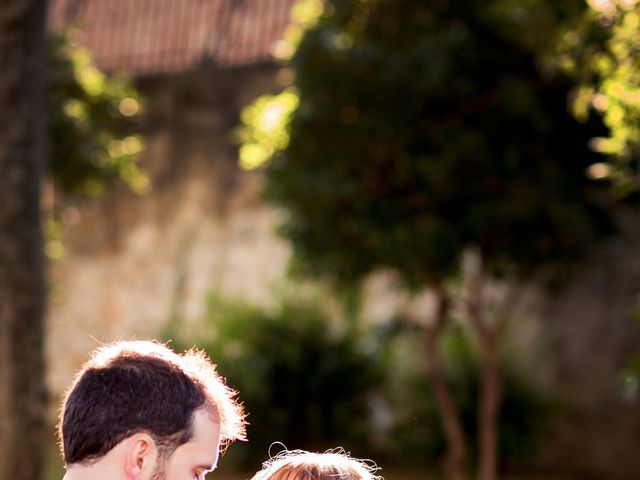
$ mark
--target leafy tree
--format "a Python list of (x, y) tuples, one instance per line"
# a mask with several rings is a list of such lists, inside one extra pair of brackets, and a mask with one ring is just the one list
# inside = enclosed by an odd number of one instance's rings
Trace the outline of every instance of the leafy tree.
[(49, 35), (48, 50), (49, 84), (48, 93), (49, 138), (48, 143), (48, 179), (52, 187), (50, 191), (56, 193), (52, 202), (45, 203), (46, 215), (46, 252), (49, 260), (58, 260), (64, 253), (64, 246), (61, 240), (63, 227), (61, 209), (72, 205), (82, 198), (93, 198), (101, 195), (105, 188), (120, 181), (126, 184), (133, 192), (142, 193), (149, 189), (149, 179), (136, 163), (144, 146), (143, 138), (136, 133), (136, 121), (142, 109), (142, 100), (130, 80), (124, 74), (106, 75), (94, 65), (90, 52), (75, 42), (75, 31), (71, 30)]
[[(567, 96), (573, 84), (558, 72), (540, 70), (537, 56), (541, 43), (534, 38), (514, 38), (523, 29), (518, 10), (525, 2), (468, 0), (421, 2), (406, 0), (310, 0), (299, 4), (293, 12), (297, 20), (276, 50), (284, 59), (293, 82), (281, 95), (260, 98), (244, 112), (240, 156), (244, 167), (266, 166), (266, 197), (287, 212), (280, 231), (293, 245), (295, 272), (330, 279), (341, 285), (355, 283), (380, 268), (395, 270), (412, 292), (430, 289), (437, 305), (431, 319), (414, 319), (421, 328), (432, 391), (439, 409), (448, 446), (446, 468), (450, 479), (465, 479), (468, 446), (452, 394), (446, 380), (439, 345), (440, 336), (451, 319), (452, 304), (460, 304), (477, 339), (482, 360), (478, 414), (479, 441), (478, 479), (491, 480), (496, 476), (498, 450), (497, 433), (502, 386), (499, 371), (499, 348), (523, 281), (562, 270), (582, 257), (610, 227), (600, 191), (585, 175), (585, 170), (602, 159), (587, 147), (588, 139), (602, 132), (602, 126), (594, 121), (579, 125), (567, 111)], [(488, 311), (487, 283), (498, 279), (511, 286), (500, 304)], [(576, 2), (562, 2), (558, 8), (547, 9), (554, 21), (562, 19)], [(453, 288), (459, 278), (465, 279), (465, 289)]]
[(148, 179), (137, 166), (136, 159), (144, 147), (140, 135), (130, 133), (135, 127), (133, 121), (141, 109), (140, 95), (132, 86), (130, 80), (124, 75), (105, 75), (94, 65), (90, 52), (75, 42), (73, 30), (51, 36), (49, 46), (50, 87), (48, 98), (48, 106), (50, 119), (49, 168), (56, 186), (62, 193), (94, 197), (99, 195), (108, 183), (122, 179), (133, 191), (143, 192), (148, 186)]
[(46, 1), (13, 0), (4, 2), (0, 11), (0, 131), (0, 249), (0, 447), (0, 480), (36, 480), (42, 478), (43, 471), (45, 426), (44, 318), (45, 296), (39, 197), (45, 143), (44, 98), (45, 47), (44, 42)]
[(578, 84), (573, 93), (573, 113), (579, 121), (586, 122), (593, 113), (602, 118), (608, 130), (600, 136), (594, 137), (590, 143), (591, 148), (606, 155), (607, 159), (592, 166), (589, 173), (594, 179), (607, 179), (612, 183), (616, 196), (622, 198), (640, 190), (638, 172), (640, 165), (640, 3), (636, 0), (606, 0), (602, 1), (588, 0), (589, 7), (573, 23), (565, 25), (563, 34), (558, 37), (547, 61), (576, 80)]

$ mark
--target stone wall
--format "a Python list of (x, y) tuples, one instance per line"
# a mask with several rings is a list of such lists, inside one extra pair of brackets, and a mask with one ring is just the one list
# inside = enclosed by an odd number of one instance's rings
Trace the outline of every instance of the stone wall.
[(277, 214), (260, 201), (260, 174), (241, 171), (237, 166), (236, 149), (230, 139), (232, 129), (236, 126), (240, 109), (259, 94), (275, 90), (272, 66), (230, 70), (211, 69), (170, 78), (159, 78), (142, 80), (139, 87), (147, 97), (147, 113), (140, 126), (147, 140), (142, 164), (152, 178), (152, 191), (140, 197), (124, 188), (111, 189), (99, 200), (69, 207), (62, 217), (68, 219), (64, 231), (65, 257), (51, 268), (55, 287), (52, 296), (47, 347), (50, 364), (49, 385), (55, 399), (65, 390), (74, 372), (97, 342), (126, 338), (155, 336), (174, 313), (193, 319), (202, 313), (206, 293), (211, 289), (265, 303), (269, 300), (269, 284), (281, 277), (288, 255), (287, 246), (273, 234)]
[(640, 478), (640, 458), (637, 453), (640, 442), (640, 392), (622, 392), (619, 376), (632, 357), (640, 358), (640, 324), (633, 319), (640, 305), (640, 219), (636, 213), (625, 218), (621, 222), (624, 233), (618, 238), (612, 239), (604, 249), (594, 256), (592, 263), (577, 273), (576, 277), (559, 292), (542, 297), (535, 311), (537, 320), (540, 369), (567, 404), (554, 432), (553, 440), (544, 453), (540, 463), (550, 469), (563, 470), (581, 474), (578, 478), (629, 479)]

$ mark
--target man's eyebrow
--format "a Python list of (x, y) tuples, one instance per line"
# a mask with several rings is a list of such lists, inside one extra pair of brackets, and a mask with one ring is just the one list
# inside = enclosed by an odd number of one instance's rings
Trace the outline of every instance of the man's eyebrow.
[(195, 467), (195, 468), (201, 470), (208, 471), (212, 471), (214, 468), (215, 467), (211, 464), (200, 464)]

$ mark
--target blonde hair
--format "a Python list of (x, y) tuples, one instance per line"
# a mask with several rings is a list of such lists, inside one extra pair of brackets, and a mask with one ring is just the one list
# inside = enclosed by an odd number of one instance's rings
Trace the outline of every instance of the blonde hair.
[(320, 453), (309, 452), (302, 450), (284, 451), (263, 463), (263, 468), (254, 475), (251, 480), (382, 480), (381, 476), (374, 475), (379, 469), (373, 461), (353, 458), (343, 449), (339, 448)]

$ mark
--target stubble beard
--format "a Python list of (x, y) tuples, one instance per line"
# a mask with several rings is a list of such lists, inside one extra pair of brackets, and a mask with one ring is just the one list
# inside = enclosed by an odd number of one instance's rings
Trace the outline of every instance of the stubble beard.
[(167, 480), (166, 473), (166, 459), (161, 457), (160, 456), (157, 463), (154, 471), (152, 475), (150, 480)]

